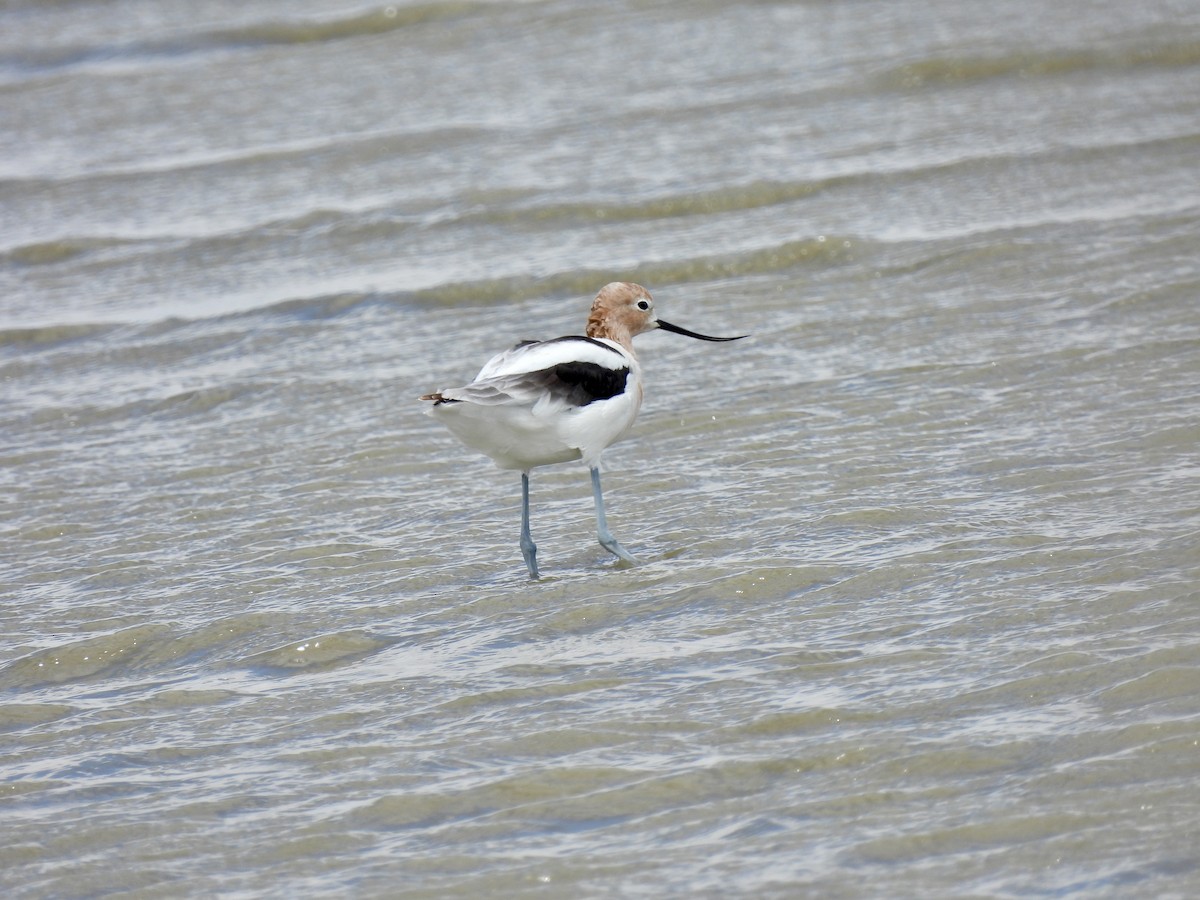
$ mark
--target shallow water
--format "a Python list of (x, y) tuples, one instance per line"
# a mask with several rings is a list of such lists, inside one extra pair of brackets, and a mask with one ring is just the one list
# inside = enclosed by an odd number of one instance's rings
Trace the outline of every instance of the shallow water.
[[(517, 896), (1194, 896), (1200, 887), (1200, 321), (1197, 317), (1200, 8), (1193, 4), (882, 3), (436, 3), (332, 9), (325, 4), (15, 3), (0, 11), (0, 515), (0, 882), (9, 896)], [(614, 278), (647, 284), (666, 319), (711, 334), (753, 333), (737, 345), (707, 345), (660, 333), (638, 338), (648, 395), (634, 435), (605, 454), (609, 523), (640, 565), (620, 567), (595, 543), (587, 472), (572, 464), (534, 472), (534, 531), (545, 580), (528, 583), (517, 546), (519, 486), (422, 415), (416, 395), (465, 380), (507, 343), (579, 331), (592, 294)]]

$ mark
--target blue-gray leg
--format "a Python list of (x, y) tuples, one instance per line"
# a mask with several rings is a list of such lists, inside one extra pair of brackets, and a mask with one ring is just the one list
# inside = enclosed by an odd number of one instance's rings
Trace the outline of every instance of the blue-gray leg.
[(529, 472), (525, 470), (522, 474), (522, 520), (520, 540), (521, 551), (532, 580), (539, 580), (539, 574), (536, 559), (536, 547), (530, 535), (529, 484)]
[(594, 495), (599, 543), (607, 550), (623, 560), (632, 563), (637, 562), (623, 547), (610, 532), (608, 528), (605, 515), (598, 467), (591, 467), (590, 471)]

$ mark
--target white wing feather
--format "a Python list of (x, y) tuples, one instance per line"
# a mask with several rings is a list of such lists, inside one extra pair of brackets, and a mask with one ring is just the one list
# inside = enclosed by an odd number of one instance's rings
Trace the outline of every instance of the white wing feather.
[(588, 362), (615, 370), (629, 365), (628, 356), (620, 345), (606, 339), (593, 340), (571, 339), (550, 341), (524, 342), (495, 356), (486, 363), (476, 377), (477, 381), (501, 375), (525, 373), (543, 370), (563, 363), (574, 362)]

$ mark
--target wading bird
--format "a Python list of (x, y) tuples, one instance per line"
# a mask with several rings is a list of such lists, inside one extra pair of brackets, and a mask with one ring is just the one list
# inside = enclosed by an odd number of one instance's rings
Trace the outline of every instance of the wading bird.
[(529, 471), (535, 467), (581, 459), (590, 470), (600, 545), (619, 558), (632, 564), (634, 557), (612, 536), (605, 518), (599, 468), (602, 451), (625, 435), (634, 423), (643, 398), (641, 369), (632, 346), (632, 337), (655, 328), (707, 341), (733, 341), (747, 336), (711, 337), (687, 330), (657, 318), (650, 292), (635, 283), (613, 282), (600, 289), (590, 310), (585, 336), (572, 335), (544, 341), (525, 340), (489, 360), (470, 384), (424, 395), (419, 399), (434, 402), (428, 411), (449, 428), (464, 444), (489, 456), (499, 468), (521, 471), (522, 495), (521, 551), (531, 579), (540, 578), (529, 523)]

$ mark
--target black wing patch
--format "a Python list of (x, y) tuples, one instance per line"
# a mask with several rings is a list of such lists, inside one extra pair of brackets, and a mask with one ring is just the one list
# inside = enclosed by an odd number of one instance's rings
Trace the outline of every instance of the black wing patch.
[(574, 406), (585, 406), (595, 401), (609, 399), (624, 392), (630, 368), (611, 369), (591, 362), (569, 362), (560, 364), (545, 371), (552, 391)]

